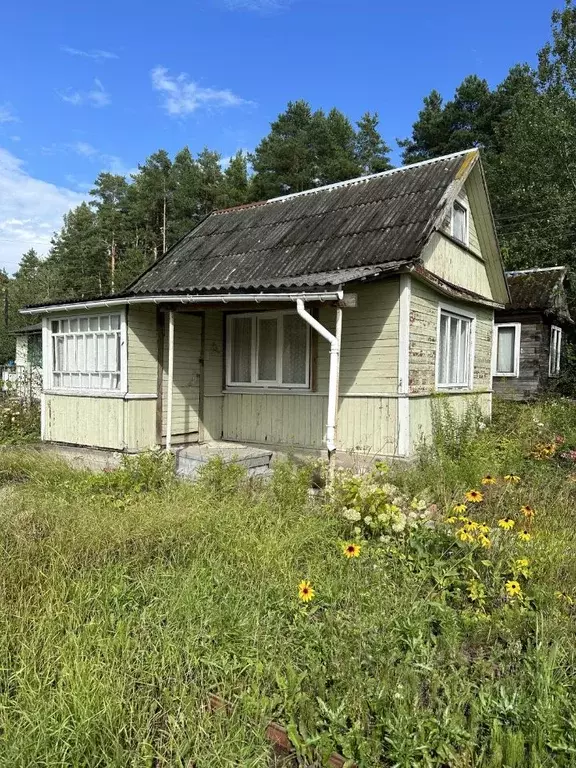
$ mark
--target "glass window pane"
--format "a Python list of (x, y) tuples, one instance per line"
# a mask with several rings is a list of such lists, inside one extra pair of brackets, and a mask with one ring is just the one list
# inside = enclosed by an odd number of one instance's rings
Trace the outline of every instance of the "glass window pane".
[(89, 325), (88, 318), (80, 318), (79, 325), (80, 331), (83, 332), (88, 331), (89, 327)]
[(283, 319), (282, 374), (282, 381), (286, 384), (306, 384), (307, 364), (307, 338), (308, 332), (307, 327), (303, 320), (296, 314), (285, 314)]
[(62, 333), (65, 333), (69, 331), (69, 321), (68, 319), (64, 319), (60, 321), (60, 329)]
[(106, 349), (107, 353), (106, 370), (110, 371), (114, 371), (118, 370), (117, 365), (117, 334), (113, 333), (106, 334)]
[(109, 316), (105, 315), (107, 316), (101, 316), (100, 319), (100, 330), (108, 330), (110, 326), (109, 317)]
[(55, 371), (62, 371), (64, 368), (64, 337), (56, 337), (54, 340), (54, 346), (53, 367)]
[(450, 321), (449, 344), (449, 359), (450, 363), (449, 368), (449, 378), (448, 383), (458, 383), (459, 380), (458, 375), (459, 374), (458, 367), (459, 360), (458, 359), (459, 345), (458, 341), (459, 337), (459, 327), (460, 321), (451, 316)]
[(277, 318), (258, 318), (258, 331), (257, 335), (258, 343), (258, 370), (257, 377), (259, 381), (276, 381), (277, 377), (277, 330), (278, 322)]
[(231, 354), (231, 381), (235, 383), (251, 383), (252, 321), (250, 317), (235, 317), (230, 322), (230, 341), (229, 339)]
[(75, 341), (75, 337), (69, 334), (66, 338), (65, 350), (66, 352), (66, 360), (65, 364), (66, 366), (65, 371), (72, 371), (77, 370), (76, 359)]
[(441, 313), (440, 326), (439, 353), (439, 375), (438, 379), (441, 384), (447, 384), (448, 357), (448, 325), (449, 319), (447, 315)]
[(99, 327), (98, 317), (90, 317), (89, 320), (89, 326), (91, 331), (97, 331)]
[(59, 321), (57, 320), (51, 322), (51, 327), (52, 333), (58, 333), (59, 331)]
[(452, 233), (455, 238), (465, 243), (467, 239), (467, 212), (464, 206), (455, 201), (453, 212), (453, 231)]
[(70, 331), (73, 332), (78, 332), (79, 327), (79, 323), (78, 318), (73, 318), (75, 319), (70, 319)]
[(470, 362), (470, 340), (471, 322), (468, 320), (462, 319), (460, 329), (460, 352), (459, 356), (460, 370), (460, 376), (459, 383), (464, 384), (468, 384), (470, 380), (470, 374), (469, 370)]
[(515, 336), (516, 329), (512, 327), (497, 328), (497, 350), (496, 373), (514, 373), (514, 358)]
[(116, 330), (120, 329), (120, 315), (111, 315), (110, 318), (110, 327), (112, 330)]
[(104, 334), (98, 334), (96, 337), (96, 370), (100, 372), (106, 371), (107, 362), (106, 345), (106, 338)]

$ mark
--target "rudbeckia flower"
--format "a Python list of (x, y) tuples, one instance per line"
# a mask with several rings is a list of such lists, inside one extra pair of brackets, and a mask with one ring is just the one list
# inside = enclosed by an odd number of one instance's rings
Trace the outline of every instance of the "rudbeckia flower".
[(532, 507), (528, 505), (525, 505), (521, 507), (521, 512), (526, 518), (530, 518), (534, 516), (535, 512), (535, 511)]
[(520, 585), (516, 580), (508, 580), (505, 585), (505, 589), (508, 596), (512, 598), (522, 596), (522, 591)]
[(456, 536), (463, 542), (465, 542), (470, 543), (474, 541), (474, 538), (471, 533), (470, 533), (463, 528), (461, 528), (456, 532)]
[(483, 494), (477, 490), (473, 489), (466, 492), (465, 496), (468, 501), (474, 503), (478, 503), (483, 501)]
[(453, 512), (457, 514), (462, 514), (466, 512), (467, 510), (466, 504), (462, 503), (458, 504), (456, 504), (453, 508)]
[(355, 558), (359, 557), (361, 550), (361, 546), (357, 544), (353, 543), (346, 543), (342, 545), (342, 551), (345, 557), (350, 559), (351, 558)]
[(315, 596), (315, 591), (311, 585), (310, 581), (304, 580), (299, 583), (298, 588), (298, 593), (299, 599), (303, 602), (310, 602)]
[(511, 518), (504, 518), (499, 520), (498, 521), (498, 526), (505, 530), (510, 530), (514, 527), (515, 523), (515, 521)]
[(492, 544), (490, 539), (486, 536), (484, 534), (480, 534), (477, 540), (483, 548), (490, 548)]
[(508, 474), (504, 476), (504, 480), (509, 483), (514, 484), (518, 484), (521, 480), (521, 479), (518, 475), (512, 474)]
[(530, 541), (532, 537), (528, 530), (524, 529), (524, 530), (520, 531), (518, 535), (518, 538), (522, 541), (526, 542)]
[(487, 475), (483, 477), (482, 482), (481, 480), (482, 485), (492, 485), (496, 484), (497, 480), (493, 476), (489, 475)]

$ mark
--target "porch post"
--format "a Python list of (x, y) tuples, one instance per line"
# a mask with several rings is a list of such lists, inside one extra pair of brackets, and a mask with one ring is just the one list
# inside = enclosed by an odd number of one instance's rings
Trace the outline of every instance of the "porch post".
[(168, 363), (167, 386), (167, 399), (166, 438), (165, 449), (168, 453), (171, 449), (172, 421), (173, 387), (174, 369), (174, 313), (171, 309), (168, 313)]

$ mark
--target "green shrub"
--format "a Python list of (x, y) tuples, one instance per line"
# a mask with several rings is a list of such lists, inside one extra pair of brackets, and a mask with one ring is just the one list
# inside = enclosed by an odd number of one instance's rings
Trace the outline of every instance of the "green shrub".
[(0, 399), (0, 445), (15, 445), (40, 440), (40, 409), (38, 403), (25, 403), (18, 400), (6, 399)]

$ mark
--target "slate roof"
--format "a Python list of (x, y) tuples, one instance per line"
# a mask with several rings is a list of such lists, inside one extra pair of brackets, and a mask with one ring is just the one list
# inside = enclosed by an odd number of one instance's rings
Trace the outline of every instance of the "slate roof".
[(537, 268), (525, 270), (505, 272), (510, 292), (511, 300), (510, 304), (506, 306), (506, 310), (523, 311), (538, 311), (567, 321), (572, 322), (568, 308), (566, 291), (564, 283), (567, 275), (567, 268), (560, 266), (546, 268)]
[(338, 285), (397, 269), (417, 260), (429, 236), (440, 224), (451, 185), (462, 179), (479, 157), (476, 149), (405, 167), (266, 201), (215, 212), (208, 216), (131, 285), (122, 296), (261, 291), (272, 289), (283, 291)]

